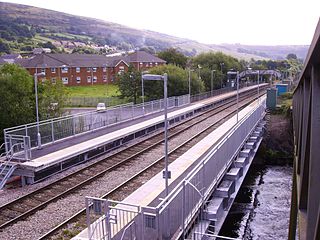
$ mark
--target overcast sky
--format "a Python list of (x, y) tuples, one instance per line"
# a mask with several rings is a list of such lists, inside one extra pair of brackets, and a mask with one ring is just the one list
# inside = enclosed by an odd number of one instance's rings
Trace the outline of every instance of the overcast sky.
[(149, 0), (32, 0), (8, 0), (5, 2), (11, 2), (35, 6), (88, 17), (92, 17), (125, 25), (134, 28), (151, 30), (179, 37), (183, 37), (199, 41), (199, 42), (216, 44), (225, 43), (236, 43), (256, 45), (310, 45), (320, 14), (320, 0), (161, 0), (157, 1)]

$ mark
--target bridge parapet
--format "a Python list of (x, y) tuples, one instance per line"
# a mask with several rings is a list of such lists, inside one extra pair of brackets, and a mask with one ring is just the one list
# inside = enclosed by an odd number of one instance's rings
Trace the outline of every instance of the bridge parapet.
[(290, 222), (289, 239), (295, 239), (296, 234), (297, 218), (299, 222), (299, 230), (300, 239), (320, 239), (320, 196), (319, 192), (320, 172), (320, 163), (319, 159), (320, 153), (320, 103), (319, 99), (320, 93), (320, 21), (319, 21), (306, 59), (304, 64), (304, 68), (301, 73), (298, 85), (294, 91), (293, 102), (293, 123), (295, 151), (294, 152), (294, 172)]

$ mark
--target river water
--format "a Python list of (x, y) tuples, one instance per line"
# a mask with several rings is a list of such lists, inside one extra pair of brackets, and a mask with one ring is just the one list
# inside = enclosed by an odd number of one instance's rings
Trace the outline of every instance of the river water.
[(261, 240), (287, 239), (289, 222), (292, 178), (292, 166), (288, 164), (276, 165), (271, 165), (259, 164), (260, 161), (255, 159), (247, 175), (222, 228), (219, 235), (243, 239), (250, 240), (263, 239)]

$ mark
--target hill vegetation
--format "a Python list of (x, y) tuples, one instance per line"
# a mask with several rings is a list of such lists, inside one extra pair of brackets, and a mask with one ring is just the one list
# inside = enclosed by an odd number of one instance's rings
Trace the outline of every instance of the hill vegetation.
[(49, 46), (53, 51), (58, 52), (101, 53), (101, 54), (142, 49), (154, 53), (169, 48), (174, 48), (187, 56), (194, 56), (202, 52), (219, 51), (238, 58), (247, 59), (253, 58), (259, 60), (270, 58), (273, 59), (284, 59), (288, 53), (294, 53), (300, 58), (305, 58), (308, 46), (249, 46), (237, 44), (229, 44), (215, 45), (203, 44), (196, 41), (172, 36), (152, 31), (135, 29), (114, 23), (109, 22), (96, 19), (72, 15), (55, 11), (24, 5), (0, 2), (0, 53), (9, 53), (18, 52), (27, 53), (36, 47), (42, 47)]

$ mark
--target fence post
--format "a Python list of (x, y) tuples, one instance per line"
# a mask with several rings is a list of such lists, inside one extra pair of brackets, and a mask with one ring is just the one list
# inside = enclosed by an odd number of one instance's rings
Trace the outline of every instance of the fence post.
[(71, 118), (72, 120), (73, 134), (73, 135), (77, 135), (76, 134), (75, 124), (74, 117)]
[(54, 141), (54, 131), (53, 124), (53, 120), (51, 120), (51, 139), (53, 143)]
[(88, 230), (88, 239), (90, 240), (91, 238), (91, 229), (90, 214), (90, 210), (89, 205), (90, 207), (89, 198), (87, 197), (85, 197), (86, 214), (86, 222)]
[(185, 179), (183, 182), (182, 197), (182, 238), (184, 239), (185, 222), (185, 203), (186, 205), (185, 196), (185, 186), (186, 188)]
[(4, 135), (5, 149), (6, 154), (7, 153), (9, 149), (7, 145), (8, 145), (7, 138), (7, 134), (5, 129), (4, 131)]

